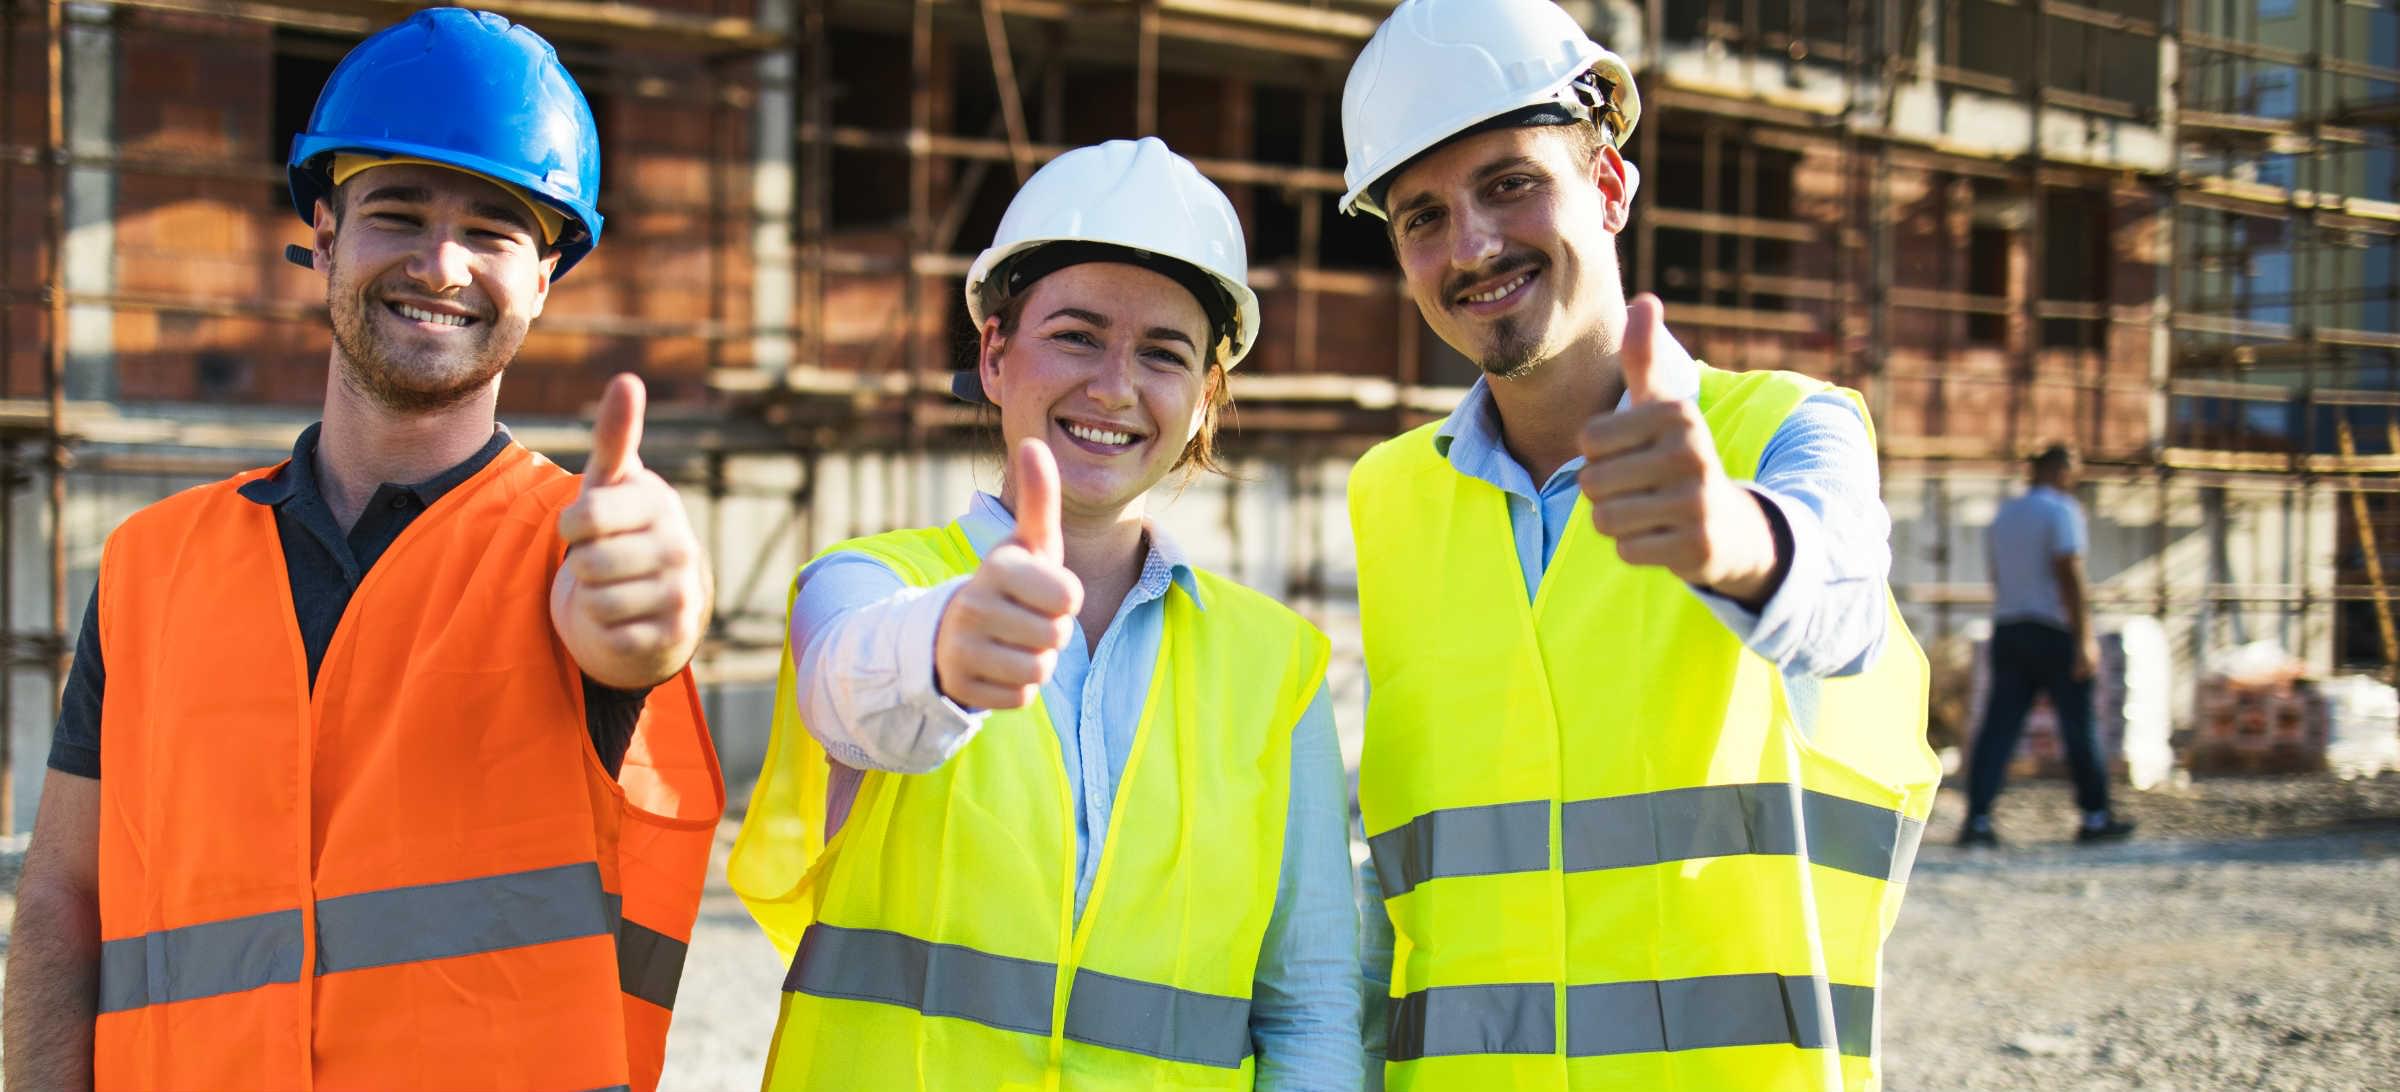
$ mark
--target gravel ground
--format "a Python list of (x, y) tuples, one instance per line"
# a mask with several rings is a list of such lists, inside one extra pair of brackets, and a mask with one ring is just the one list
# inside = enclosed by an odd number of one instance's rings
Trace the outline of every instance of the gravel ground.
[[(2074, 812), (2064, 785), (2037, 783), (2012, 788), (1998, 812), (2006, 850), (1966, 852), (1950, 847), (1961, 805), (1955, 793), (1943, 794), (1888, 956), (1884, 1046), (1891, 1092), (2156, 1089), (2391, 1090), (2400, 1084), (2400, 775), (2346, 784), (2326, 778), (2211, 779), (2174, 792), (2124, 793), (2119, 810), (2143, 823), (2139, 838), (2121, 845), (2085, 848), (2071, 843)], [(704, 1092), (755, 1089), (772, 1027), (782, 967), (735, 898), (722, 885), (722, 855), (735, 827), (727, 822), (682, 984), (664, 1088)], [(0, 856), (0, 878), (13, 878), (13, 864)]]
[[(776, 953), (724, 880), (724, 861), (738, 823), (731, 817), (721, 826), (704, 898), (677, 998), (661, 1092), (713, 1092), (759, 1088), (769, 1039), (773, 1033), (784, 970)], [(736, 807), (748, 798), (748, 786), (728, 794)]]
[(2400, 1086), (2400, 776), (2345, 784), (2324, 778), (2216, 779), (2173, 793), (2126, 793), (2118, 809), (2143, 823), (2136, 841), (2099, 848), (2071, 842), (2074, 814), (2068, 789), (2052, 782), (2010, 790), (1997, 815), (2008, 849), (1966, 852), (1947, 845), (1964, 807), (1955, 793), (1944, 793), (1888, 955), (1884, 1040), (1891, 1092), (2000, 1089), (2363, 1090)]

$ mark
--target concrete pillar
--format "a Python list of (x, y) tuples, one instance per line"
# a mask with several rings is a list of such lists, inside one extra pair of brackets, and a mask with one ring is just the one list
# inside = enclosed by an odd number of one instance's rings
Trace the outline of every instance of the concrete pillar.
[[(791, 51), (767, 52), (756, 62), (760, 88), (752, 113), (754, 156), (751, 199), (755, 213), (751, 228), (753, 325), (759, 332), (753, 339), (752, 354), (759, 370), (780, 373), (792, 365), (795, 355), (794, 331), (796, 292), (795, 248), (792, 231), (795, 208), (795, 131), (798, 76)], [(762, 31), (787, 32), (795, 28), (794, 0), (758, 0), (756, 19)]]
[[(116, 155), (115, 94), (117, 83), (116, 44), (110, 7), (70, 3), (65, 11), (66, 140), (70, 156), (100, 159)], [(64, 253), (64, 288), (72, 296), (108, 295), (114, 292), (116, 172), (111, 164), (77, 165), (69, 168), (66, 201), (67, 236)], [(113, 335), (113, 307), (82, 303), (69, 308), (65, 394), (71, 400), (109, 399), (116, 393)]]

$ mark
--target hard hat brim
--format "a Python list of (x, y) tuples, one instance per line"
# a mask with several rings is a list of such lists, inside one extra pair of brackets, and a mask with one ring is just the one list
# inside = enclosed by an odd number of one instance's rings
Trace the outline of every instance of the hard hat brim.
[[(1235, 305), (1238, 334), (1225, 362), (1228, 369), (1238, 365), (1255, 344), (1260, 324), (1260, 303), (1255, 291), (1246, 284), (1229, 279), (1188, 256), (1164, 251), (1148, 251), (1193, 269), (1224, 290)], [(1013, 258), (1028, 251), (1053, 244), (1089, 243), (1095, 240), (1069, 236), (1055, 236), (1020, 240), (1006, 247), (987, 248), (971, 264), (965, 283), (965, 295), (970, 318), (978, 328), (987, 318), (984, 296), (985, 284)]]
[(511, 185), (564, 214), (566, 224), (554, 246), (560, 260), (550, 276), (554, 282), (596, 246), (605, 218), (595, 209), (587, 209), (563, 199), (549, 181), (491, 160), (445, 148), (402, 141), (381, 141), (303, 133), (295, 138), (288, 175), (294, 209), (303, 221), (313, 224), (313, 207), (318, 198), (331, 200), (330, 165), (333, 154), (349, 152), (424, 159)]

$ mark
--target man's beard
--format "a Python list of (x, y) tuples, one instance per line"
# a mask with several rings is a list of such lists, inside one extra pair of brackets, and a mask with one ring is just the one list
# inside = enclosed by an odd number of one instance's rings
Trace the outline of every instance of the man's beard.
[[(1526, 331), (1526, 323), (1520, 316), (1510, 315), (1493, 320), (1488, 327), (1489, 347), (1477, 360), (1477, 364), (1487, 375), (1501, 379), (1516, 379), (1528, 374), (1539, 362), (1537, 358), (1542, 347), (1537, 336)], [(1445, 297), (1456, 301), (1476, 283), (1515, 273), (1547, 274), (1549, 266), (1531, 251), (1516, 251), (1503, 255), (1483, 270), (1454, 275), (1444, 286)]]
[(373, 309), (385, 308), (385, 302), (369, 293), (339, 289), (340, 277), (328, 276), (328, 307), (332, 336), (344, 362), (338, 379), (393, 413), (424, 414), (448, 408), (479, 395), (505, 369), (522, 342), (528, 324), (520, 321), (504, 323), (479, 319), (481, 338), (472, 350), (441, 354), (448, 358), (460, 358), (458, 366), (443, 373), (405, 366), (406, 357), (375, 331)]
[(1517, 318), (1511, 316), (1495, 320), (1490, 327), (1491, 346), (1476, 362), (1487, 375), (1497, 379), (1512, 380), (1526, 376), (1538, 366), (1541, 347), (1538, 339), (1525, 331)]

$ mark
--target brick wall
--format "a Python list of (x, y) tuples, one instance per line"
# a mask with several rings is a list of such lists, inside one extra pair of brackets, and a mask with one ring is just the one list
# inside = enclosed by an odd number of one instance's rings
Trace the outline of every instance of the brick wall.
[[(278, 185), (284, 152), (274, 128), (277, 94), (313, 96), (313, 89), (275, 88), (276, 34), (267, 27), (129, 10), (118, 15), (115, 140), (130, 161), (189, 164), (191, 173), (125, 168), (116, 177), (114, 290), (137, 299), (189, 301), (201, 306), (122, 307), (113, 323), (120, 395), (129, 400), (178, 400), (309, 405), (321, 400), (329, 339), (322, 320), (322, 279), (283, 261), (282, 247), (309, 238)], [(738, 332), (750, 323), (749, 207), (751, 123), (742, 109), (708, 107), (698, 79), (657, 78), (657, 58), (632, 58), (552, 33), (598, 106), (604, 150), (603, 245), (558, 286), (502, 388), (504, 413), (576, 413), (618, 369), (643, 373), (658, 400), (700, 400), (708, 366), (746, 364), (747, 339), (642, 336), (640, 325), (712, 321)], [(37, 288), (45, 268), (38, 250), (43, 180), (34, 170), (10, 171), (19, 196), (9, 284)], [(40, 140), (40, 43), (22, 41), (9, 98), (27, 142)], [(24, 353), (6, 383), (13, 396), (38, 391), (39, 330), (20, 318), (15, 338)], [(687, 1), (656, 6), (723, 13), (727, 5)], [(743, 69), (732, 65), (726, 82), (739, 88)]]
[[(1860, 387), (1881, 404), (1880, 435), (1903, 444), (1927, 439), (1978, 452), (2006, 454), (2051, 441), (2068, 441), (2099, 458), (2136, 458), (2150, 445), (2150, 328), (2142, 323), (2078, 318), (2025, 322), (2021, 304), (2033, 287), (2031, 233), (2006, 219), (2013, 183), (1978, 182), (1941, 172), (1895, 165), (1886, 175), (1895, 288), (1988, 296), (2004, 300), (2008, 313), (1986, 319), (1955, 310), (1897, 305), (1886, 308), (1882, 395), (1877, 395), (1868, 337), (1877, 300), (1871, 291), (1869, 234), (1861, 222), (1875, 160), (1863, 158), (1851, 166), (1863, 174), (1846, 180), (1839, 145), (1829, 142), (1802, 153), (1792, 167), (1790, 216), (1818, 227), (1821, 244), (1793, 248), (1787, 269), (1761, 262), (1758, 273), (1848, 284), (1846, 300), (1789, 299), (1783, 313), (1808, 317), (1808, 328), (1790, 334), (1678, 323), (1695, 352), (1722, 366), (1788, 368)], [(2046, 191), (2045, 210), (2079, 206), (2079, 220), (2061, 214), (2050, 228), (2046, 297), (2068, 303), (2103, 306), (2123, 318), (2145, 314), (2156, 282), (2154, 263), (2162, 206), (2158, 196), (2134, 186), (2096, 180), (2087, 189)], [(1680, 207), (1697, 207), (1696, 194), (1662, 198)], [(2082, 230), (2098, 233), (2087, 249), (2076, 250)], [(1977, 263), (1989, 263), (1992, 275), (1978, 276)], [(2087, 255), (2092, 268), (2074, 266)]]

